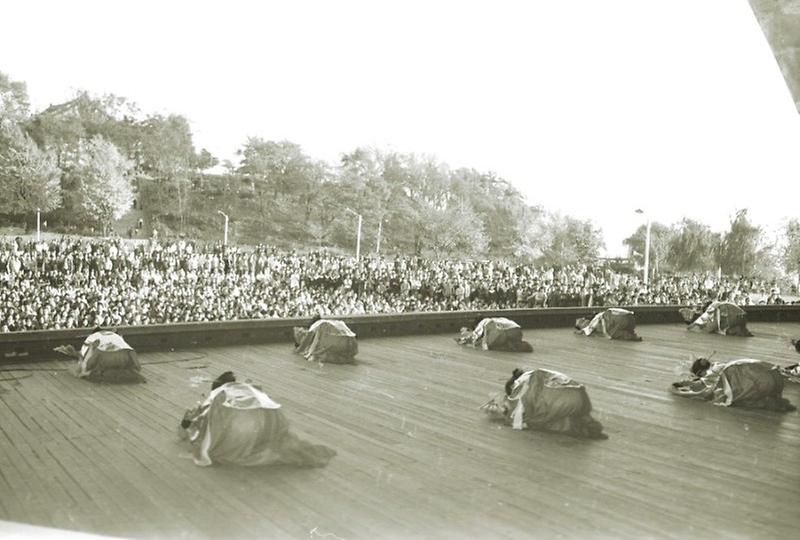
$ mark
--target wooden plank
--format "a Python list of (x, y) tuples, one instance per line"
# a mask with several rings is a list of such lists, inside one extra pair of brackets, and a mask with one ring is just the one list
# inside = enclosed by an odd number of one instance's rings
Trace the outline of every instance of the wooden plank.
[[(91, 401), (67, 400), (62, 403), (63, 408), (76, 416), (82, 414), (74, 408), (84, 406), (84, 412), (102, 427), (102, 432), (81, 440), (81, 450), (86, 454), (81, 463), (73, 463), (73, 467), (82, 470), (89, 478), (105, 474), (103, 489), (97, 491), (98, 496), (115, 500), (133, 517), (141, 511), (149, 515), (146, 527), (160, 526), (152, 530), (153, 534), (169, 532), (176, 534), (188, 531), (198, 534), (218, 528), (222, 531), (231, 531), (231, 527), (224, 527), (214, 512), (205, 512), (193, 524), (187, 516), (196, 512), (199, 504), (205, 503), (216, 510), (228, 506), (214, 500), (213, 494), (186, 496), (194, 491), (191, 487), (182, 489), (173, 485), (176, 479), (168, 467), (155, 476), (152, 472), (162, 461), (162, 456), (140, 442), (151, 439), (150, 425), (140, 419), (140, 409), (127, 406), (126, 393), (121, 385), (97, 385), (75, 379), (58, 379), (73, 393), (75, 384), (93, 395)], [(129, 520), (109, 520), (102, 532), (106, 534), (129, 535), (135, 527)], [(156, 503), (168, 491), (174, 503), (171, 508)], [(116, 487), (110, 494), (104, 492), (109, 486)], [(138, 386), (127, 387), (128, 391)], [(132, 437), (131, 428), (136, 433)], [(146, 462), (150, 467), (141, 464)]]
[[(105, 516), (116, 515), (115, 522), (124, 521), (128, 516), (120, 511), (125, 507), (119, 500), (113, 501), (115, 492), (103, 489), (110, 484), (107, 478), (95, 479), (103, 473), (92, 467), (80, 450), (74, 447), (74, 438), (79, 437), (83, 427), (71, 425), (63, 421), (63, 416), (56, 414), (58, 408), (42, 406), (46, 401), (41, 390), (52, 388), (48, 383), (54, 376), (69, 376), (64, 372), (41, 372), (36, 379), (41, 388), (30, 388), (39, 392), (18, 392), (20, 408), (29, 412), (41, 428), (36, 433), (37, 437), (28, 448), (25, 455), (36, 460), (35, 468), (39, 471), (45, 492), (49, 493), (60, 488), (69, 496), (59, 498), (44, 508), (49, 508), (51, 524), (71, 528), (82, 525), (81, 518), (94, 529), (102, 528), (110, 520)], [(42, 526), (46, 522), (36, 522)]]

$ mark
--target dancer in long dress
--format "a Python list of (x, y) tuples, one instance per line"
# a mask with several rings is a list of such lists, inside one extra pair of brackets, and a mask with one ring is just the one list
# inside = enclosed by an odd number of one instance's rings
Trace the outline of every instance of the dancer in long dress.
[(676, 395), (709, 401), (716, 405), (767, 409), (777, 411), (791, 411), (796, 409), (787, 399), (783, 398), (784, 379), (781, 374), (779, 367), (769, 362), (753, 359), (739, 359), (726, 362), (711, 363), (709, 359), (699, 358), (693, 362), (691, 369), (692, 375), (690, 379), (673, 383), (672, 390)]
[(126, 342), (122, 336), (113, 331), (97, 328), (86, 338), (79, 352), (71, 345), (56, 347), (56, 351), (76, 359), (78, 362), (75, 368), (75, 373), (78, 377), (100, 382), (144, 382), (144, 378), (141, 374), (141, 367), (135, 350)]
[(743, 309), (733, 303), (727, 302), (713, 301), (703, 310), (695, 310), (684, 308), (678, 310), (688, 325), (688, 329), (708, 333), (717, 333), (723, 335), (748, 337), (752, 336), (746, 325), (747, 320), (746, 313)]
[(511, 425), (513, 429), (532, 429), (558, 432), (580, 437), (599, 439), (608, 438), (603, 432), (603, 425), (592, 417), (592, 405), (584, 385), (559, 372), (540, 368), (528, 370), (515, 369), (505, 386), (505, 392), (498, 395), (481, 407), (491, 418), (503, 421)]
[[(785, 367), (780, 368), (781, 373), (788, 379), (792, 382), (800, 383), (800, 363), (796, 363)], [(800, 339), (792, 339), (791, 342), (797, 352), (800, 353)]]
[(631, 311), (620, 308), (610, 308), (595, 315), (592, 319), (584, 318), (577, 319), (575, 326), (576, 330), (586, 336), (601, 335), (609, 339), (636, 341), (642, 341), (642, 338), (635, 333), (636, 323), (635, 314)]
[(212, 383), (212, 390), (204, 401), (186, 412), (180, 426), (181, 435), (191, 443), (193, 461), (200, 466), (209, 466), (213, 464), (233, 464), (247, 466), (286, 464), (309, 467), (324, 466), (337, 452), (325, 446), (312, 444), (300, 439), (290, 431), (289, 423), (282, 411), (281, 405), (275, 402), (257, 386), (246, 383), (237, 382), (232, 372), (225, 372)]
[(308, 329), (297, 327), (293, 328), (295, 347), (295, 352), (304, 356), (307, 360), (323, 363), (355, 363), (355, 357), (358, 352), (357, 336), (342, 320), (321, 319), (316, 316)]
[(522, 330), (519, 324), (507, 318), (501, 317), (477, 319), (474, 329), (462, 328), (460, 336), (455, 339), (460, 344), (467, 345), (486, 350), (495, 350), (515, 352), (533, 352), (533, 346), (528, 342), (523, 340)]

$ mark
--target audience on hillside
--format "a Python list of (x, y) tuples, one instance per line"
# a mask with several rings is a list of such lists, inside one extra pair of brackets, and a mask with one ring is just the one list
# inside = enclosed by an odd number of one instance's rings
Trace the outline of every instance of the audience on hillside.
[(614, 272), (608, 266), (545, 268), (499, 261), (428, 260), (415, 257), (369, 258), (360, 261), (322, 251), (302, 253), (266, 247), (201, 246), (190, 241), (133, 243), (119, 240), (81, 240), (65, 238), (42, 243), (0, 240), (0, 331), (11, 331), (250, 319), (428, 311), (485, 310), (524, 307), (598, 306), (656, 304), (699, 304), (716, 298), (744, 305), (752, 302), (751, 295), (766, 297), (766, 303), (783, 303), (778, 290), (762, 280), (701, 275), (658, 276), (645, 288), (639, 276)]

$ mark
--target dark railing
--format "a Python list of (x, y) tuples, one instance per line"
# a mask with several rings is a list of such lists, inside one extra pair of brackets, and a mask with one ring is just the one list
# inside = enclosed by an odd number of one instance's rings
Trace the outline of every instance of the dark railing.
[[(193, 323), (179, 323), (118, 327), (117, 331), (137, 350), (166, 350), (178, 348), (225, 346), (252, 343), (291, 342), (293, 326), (308, 326), (308, 318), (292, 318)], [(598, 312), (606, 308), (567, 307), (563, 308), (466, 311), (366, 315), (342, 317), (360, 338), (421, 334), (456, 333), (461, 327), (470, 326), (476, 317), (502, 316), (510, 318), (525, 328), (541, 328), (572, 327), (577, 318)], [(21, 358), (50, 356), (55, 346), (70, 344), (78, 348), (90, 331), (86, 329), (68, 329), (0, 333), (0, 362), (17, 360)], [(800, 321), (800, 305), (762, 305), (745, 307), (749, 321), (792, 322)], [(683, 322), (678, 313), (679, 306), (629, 306), (636, 314), (637, 324), (667, 324)]]

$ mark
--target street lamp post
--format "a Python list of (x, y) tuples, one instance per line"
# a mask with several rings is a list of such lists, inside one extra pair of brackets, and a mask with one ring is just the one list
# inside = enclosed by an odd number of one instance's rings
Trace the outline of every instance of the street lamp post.
[(358, 217), (357, 234), (356, 257), (357, 260), (360, 259), (360, 245), (361, 241), (362, 219), (362, 215), (356, 212), (349, 208), (345, 208), (346, 211)]
[(224, 236), (223, 245), (227, 246), (228, 240), (228, 232), (229, 216), (225, 213), (219, 210), (217, 212), (224, 217)]
[(376, 255), (380, 255), (381, 238), (382, 232), (382, 220), (379, 221), (379, 226), (378, 230), (376, 248)]
[(644, 272), (644, 283), (646, 287), (649, 282), (649, 254), (650, 250), (651, 228), (651, 221), (649, 215), (645, 214), (643, 210), (637, 208), (636, 213), (645, 215), (647, 219), (646, 230), (645, 249)]
[(40, 208), (37, 208), (37, 243), (41, 242), (40, 241), (41, 227), (41, 217), (40, 219), (41, 212)]

